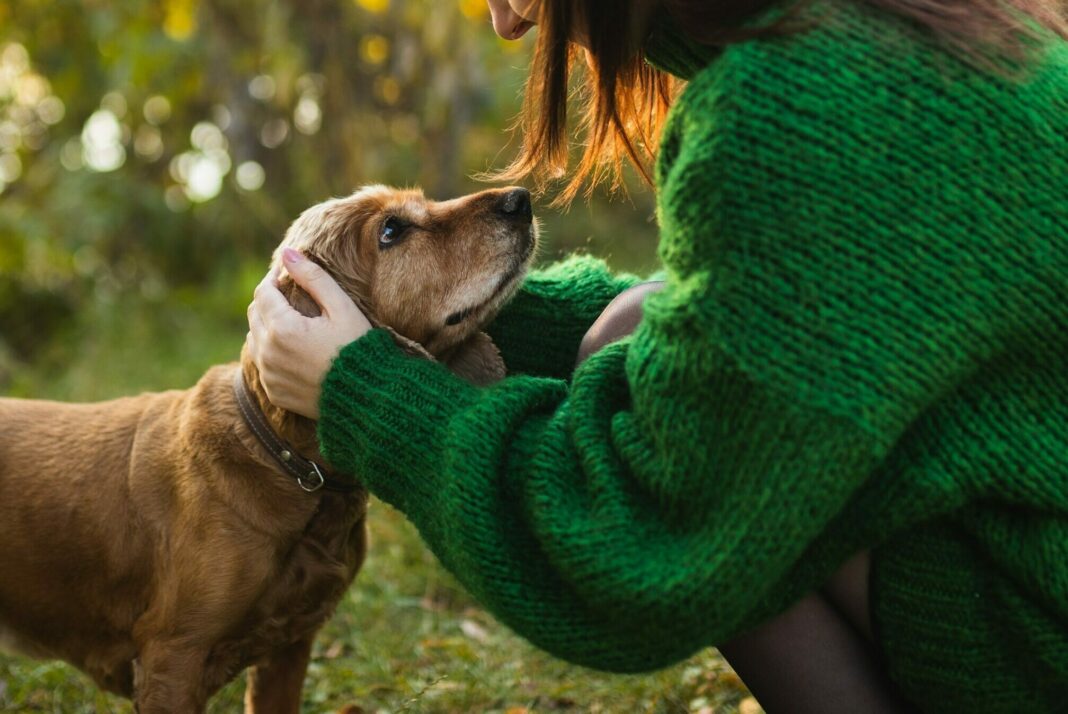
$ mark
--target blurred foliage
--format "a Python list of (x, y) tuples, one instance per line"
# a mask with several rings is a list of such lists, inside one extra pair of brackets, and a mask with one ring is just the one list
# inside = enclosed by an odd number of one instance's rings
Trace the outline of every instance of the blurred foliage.
[[(372, 182), (422, 186), (432, 198), (446, 198), (483, 187), (469, 177), (510, 159), (508, 126), (517, 111), (530, 42), (501, 43), (490, 29), (483, 0), (21, 0), (0, 0), (0, 389), (9, 388), (28, 365), (59, 375), (67, 366), (63, 351), (99, 327), (91, 320), (121, 305), (184, 305), (197, 311), (223, 310), (240, 322), (253, 280), (234, 281), (230, 294), (205, 304), (201, 288), (260, 270), (290, 221), (310, 204)], [(612, 255), (620, 268), (646, 270), (652, 267), (655, 241), (649, 196), (639, 193), (629, 202), (598, 200), (547, 219), (548, 258), (577, 247)]]

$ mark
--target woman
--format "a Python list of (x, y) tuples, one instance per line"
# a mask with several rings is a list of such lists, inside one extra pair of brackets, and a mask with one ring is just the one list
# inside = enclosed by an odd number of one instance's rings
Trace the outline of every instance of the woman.
[[(272, 401), (319, 419), (323, 453), (413, 520), (432, 549), (476, 597), (516, 631), (561, 658), (604, 669), (638, 672), (669, 664), (705, 646), (720, 645), (768, 710), (802, 711), (825, 691), (820, 676), (892, 711), (895, 694), (879, 680), (882, 666), (912, 706), (955, 713), (1060, 709), (1068, 684), (1068, 378), (1062, 357), (1068, 347), (1068, 36), (1062, 3), (1042, 0), (815, 0), (716, 4), (692, 1), (489, 0), (497, 33), (514, 39), (539, 23), (538, 47), (528, 87), (523, 149), (509, 176), (558, 174), (567, 153), (566, 100), (573, 41), (586, 46), (591, 75), (585, 155), (564, 198), (625, 155), (641, 166), (653, 153), (665, 286), (647, 299), (635, 334), (602, 348), (573, 370), (579, 343), (611, 301), (637, 281), (611, 275), (598, 260), (575, 258), (533, 276), (491, 329), (513, 376), (488, 390), (469, 387), (436, 365), (407, 357), (341, 298), (326, 276), (291, 253), (286, 266), (324, 304), (325, 317), (307, 321), (288, 309), (267, 276), (249, 313), (254, 351)], [(639, 296), (609, 311), (588, 341), (606, 343), (623, 332)], [(820, 650), (827, 642), (827, 664), (807, 673), (805, 654)], [(688, 82), (675, 99), (665, 71)]]

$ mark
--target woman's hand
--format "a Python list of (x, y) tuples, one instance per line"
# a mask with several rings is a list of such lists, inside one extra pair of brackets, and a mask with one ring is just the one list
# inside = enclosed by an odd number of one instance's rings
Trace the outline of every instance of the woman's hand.
[(270, 400), (274, 405), (314, 419), (320, 417), (318, 404), (323, 380), (333, 361), (343, 347), (372, 329), (369, 321), (331, 277), (323, 269), (294, 250), (286, 248), (283, 253), (284, 265), (295, 282), (308, 293), (321, 309), (321, 317), (306, 318), (293, 308), (279, 290), (276, 271), (270, 272), (256, 288), (253, 301), (248, 308), (249, 332), (247, 339), (251, 357), (259, 370), (261, 382)]

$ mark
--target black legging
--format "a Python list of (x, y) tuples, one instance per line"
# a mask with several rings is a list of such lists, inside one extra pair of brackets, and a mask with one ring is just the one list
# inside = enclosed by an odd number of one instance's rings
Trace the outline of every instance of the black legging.
[(820, 591), (811, 594), (782, 614), (721, 646), (720, 650), (768, 714), (896, 714), (918, 712), (896, 693), (886, 674), (872, 639), (868, 606), (869, 556), (864, 551), (847, 562)]

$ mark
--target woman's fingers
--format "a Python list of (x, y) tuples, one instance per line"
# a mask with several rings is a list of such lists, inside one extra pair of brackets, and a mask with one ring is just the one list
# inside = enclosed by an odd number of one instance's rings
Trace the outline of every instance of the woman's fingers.
[(266, 274), (254, 290), (254, 300), (249, 310), (255, 309), (262, 319), (263, 314), (281, 313), (292, 309), (288, 302), (279, 290), (278, 283), (279, 272), (278, 268), (274, 268)]
[(300, 252), (287, 247), (283, 252), (283, 261), (293, 280), (310, 295), (319, 306), (325, 316), (344, 314), (352, 309), (353, 303), (349, 297), (329, 274), (313, 261), (307, 259)]

